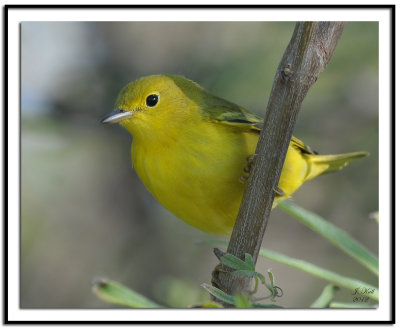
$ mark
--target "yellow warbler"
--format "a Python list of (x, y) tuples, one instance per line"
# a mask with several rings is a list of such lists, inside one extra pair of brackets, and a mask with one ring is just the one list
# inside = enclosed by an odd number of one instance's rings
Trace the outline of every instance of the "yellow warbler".
[[(194, 227), (209, 233), (224, 235), (231, 233), (238, 211), (245, 186), (243, 179), (247, 173), (249, 156), (254, 154), (260, 131), (262, 120), (242, 107), (211, 94), (196, 83), (183, 77), (170, 75), (154, 75), (139, 79), (129, 84), (120, 92), (115, 105), (115, 110), (103, 119), (102, 123), (119, 123), (131, 133), (133, 137), (131, 152), (133, 166), (145, 185), (157, 200), (178, 217)], [(305, 182), (321, 174), (341, 169), (351, 161), (368, 154), (364, 152), (358, 152), (335, 155), (317, 155), (299, 139), (292, 137), (277, 190), (274, 205), (281, 200), (287, 198)]]

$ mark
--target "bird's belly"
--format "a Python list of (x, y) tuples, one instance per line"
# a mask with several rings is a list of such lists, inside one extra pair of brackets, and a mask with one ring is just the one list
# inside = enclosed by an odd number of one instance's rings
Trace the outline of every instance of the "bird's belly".
[(230, 233), (237, 215), (245, 185), (239, 181), (246, 163), (246, 156), (251, 153), (244, 149), (240, 152), (228, 152), (222, 148), (218, 150), (214, 146), (212, 151), (174, 149), (170, 147), (150, 152), (132, 145), (132, 158), (134, 167), (142, 181), (155, 198), (170, 211), (189, 224), (205, 232), (223, 235)]

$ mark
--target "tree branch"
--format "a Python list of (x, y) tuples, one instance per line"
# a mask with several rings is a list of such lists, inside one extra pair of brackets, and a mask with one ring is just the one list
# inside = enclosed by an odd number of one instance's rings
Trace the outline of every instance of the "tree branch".
[[(276, 72), (263, 126), (256, 150), (257, 155), (247, 183), (237, 219), (232, 234), (227, 251), (228, 252), (244, 260), (244, 253), (249, 253), (256, 262), (265, 231), (287, 151), (301, 104), (311, 86), (317, 79), (329, 61), (344, 28), (344, 22), (298, 22), (295, 27), (292, 37), (286, 49)], [(248, 293), (250, 289), (250, 279), (239, 276), (232, 277), (228, 268), (223, 267), (223, 271), (219, 271), (220, 264), (213, 272), (213, 284), (229, 294), (237, 292)]]

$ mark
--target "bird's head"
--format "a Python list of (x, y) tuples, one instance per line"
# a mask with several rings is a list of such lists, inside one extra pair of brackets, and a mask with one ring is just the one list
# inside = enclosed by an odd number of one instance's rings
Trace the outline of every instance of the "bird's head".
[(153, 76), (144, 77), (130, 83), (121, 90), (114, 107), (114, 110), (101, 121), (103, 123), (119, 123), (131, 133), (134, 137), (138, 137), (145, 135), (148, 139), (150, 134), (159, 134), (174, 128), (177, 125), (181, 125), (183, 121), (191, 120), (201, 101), (202, 95), (204, 91), (199, 85), (183, 77), (168, 75), (151, 75)]

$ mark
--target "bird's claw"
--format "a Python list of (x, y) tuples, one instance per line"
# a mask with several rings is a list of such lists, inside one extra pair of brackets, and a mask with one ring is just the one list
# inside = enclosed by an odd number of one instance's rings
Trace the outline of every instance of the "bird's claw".
[(274, 187), (274, 191), (276, 195), (277, 196), (284, 196), (285, 194), (283, 190), (278, 187), (276, 187), (275, 189)]
[(243, 175), (239, 178), (239, 182), (241, 183), (245, 183), (247, 180), (249, 176), (249, 174), (251, 170), (255, 160), (256, 154), (252, 154), (252, 155), (247, 156), (246, 161), (247, 161), (246, 165), (243, 170), (244, 171), (244, 175)]

